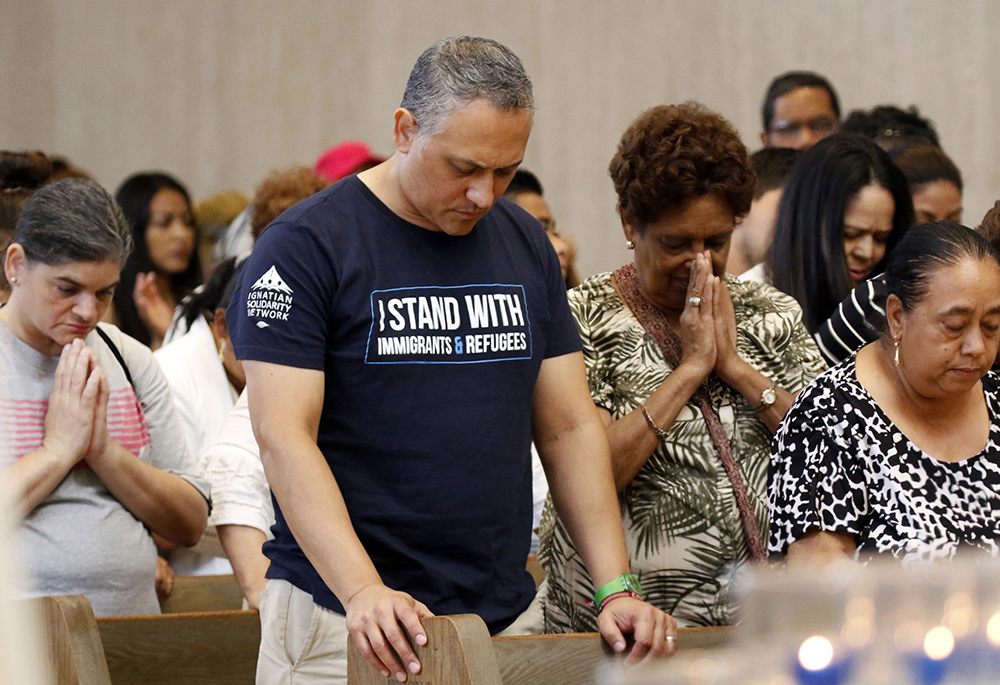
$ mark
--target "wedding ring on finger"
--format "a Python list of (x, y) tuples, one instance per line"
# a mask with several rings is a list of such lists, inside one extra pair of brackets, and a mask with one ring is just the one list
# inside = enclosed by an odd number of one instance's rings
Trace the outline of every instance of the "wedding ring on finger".
[(664, 637), (665, 641), (669, 643), (673, 643), (676, 642), (676, 638), (673, 636), (668, 635)]
[(688, 298), (688, 304), (696, 308), (700, 308), (702, 301), (702, 297), (696, 295)]

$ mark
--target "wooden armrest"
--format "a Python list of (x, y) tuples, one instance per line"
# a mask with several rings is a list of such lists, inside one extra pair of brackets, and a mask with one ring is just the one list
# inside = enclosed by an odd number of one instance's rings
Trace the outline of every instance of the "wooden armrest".
[[(598, 633), (553, 634), (490, 638), (485, 625), (476, 615), (437, 616), (422, 621), (428, 636), (428, 645), (413, 647), (422, 665), (421, 673), (408, 679), (409, 684), (460, 685), (581, 685), (594, 682), (596, 668), (601, 662), (614, 654)], [(729, 641), (732, 628), (682, 628), (678, 632), (678, 649), (705, 649), (721, 646)], [(381, 675), (365, 661), (351, 638), (348, 647), (348, 685), (387, 685), (396, 681)]]
[[(466, 614), (427, 618), (420, 620), (427, 634), (428, 642), (425, 646), (414, 645), (414, 650), (422, 666), (421, 673), (408, 678), (408, 684), (429, 683), (455, 685), (502, 685), (497, 658), (485, 623), (476, 615)], [(348, 685), (384, 685), (398, 682), (393, 678), (386, 678), (367, 663), (355, 644), (353, 638), (349, 638), (348, 651)]]
[(111, 685), (110, 673), (104, 658), (104, 652), (101, 638), (90, 602), (82, 595), (44, 597), (28, 600), (36, 603), (43, 622), (46, 645), (53, 676), (57, 685)]

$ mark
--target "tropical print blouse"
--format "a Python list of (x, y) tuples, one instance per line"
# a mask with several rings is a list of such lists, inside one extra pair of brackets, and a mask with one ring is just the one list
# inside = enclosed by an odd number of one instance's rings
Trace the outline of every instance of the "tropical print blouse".
[[(749, 558), (745, 536), (731, 485), (697, 404), (689, 401), (668, 431), (668, 436), (619, 497), (632, 572), (638, 575), (647, 600), (673, 616), (680, 626), (728, 625), (734, 622), (735, 571)], [(612, 285), (610, 272), (592, 277), (568, 295), (581, 334), (591, 393), (596, 404), (609, 411), (616, 420), (639, 407), (672, 371), (655, 342), (646, 333)], [(792, 298), (765, 284), (726, 278), (736, 311), (738, 350), (742, 358), (785, 390), (796, 393), (825, 368), (820, 352), (801, 322), (801, 309)], [(594, 589), (580, 557), (548, 501), (541, 525), (539, 557), (547, 573), (547, 589), (543, 599), (546, 632), (596, 631), (596, 612), (584, 603), (593, 596)], [(741, 394), (712, 375), (706, 381), (711, 403), (718, 412), (731, 445), (732, 454), (741, 469), (761, 531), (767, 540), (767, 484), (770, 432)]]

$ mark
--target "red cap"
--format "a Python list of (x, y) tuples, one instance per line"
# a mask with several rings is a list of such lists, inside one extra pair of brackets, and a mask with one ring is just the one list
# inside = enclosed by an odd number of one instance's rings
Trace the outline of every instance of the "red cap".
[(366, 143), (359, 141), (348, 140), (328, 149), (319, 157), (314, 166), (314, 175), (335, 182), (353, 173), (361, 166), (367, 164), (377, 164), (382, 162), (386, 159), (374, 154)]

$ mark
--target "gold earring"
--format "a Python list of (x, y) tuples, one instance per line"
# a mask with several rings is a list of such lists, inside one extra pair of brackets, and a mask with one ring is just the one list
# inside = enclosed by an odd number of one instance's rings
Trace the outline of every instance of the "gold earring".
[(634, 250), (635, 248), (635, 243), (634, 241), (628, 240), (626, 244), (628, 250)]
[(218, 358), (220, 362), (225, 362), (225, 357), (226, 343), (224, 339), (220, 341), (218, 349)]
[(896, 366), (900, 366), (900, 358), (899, 354), (900, 346), (900, 342), (897, 338), (894, 342), (895, 349), (894, 354), (894, 362)]

